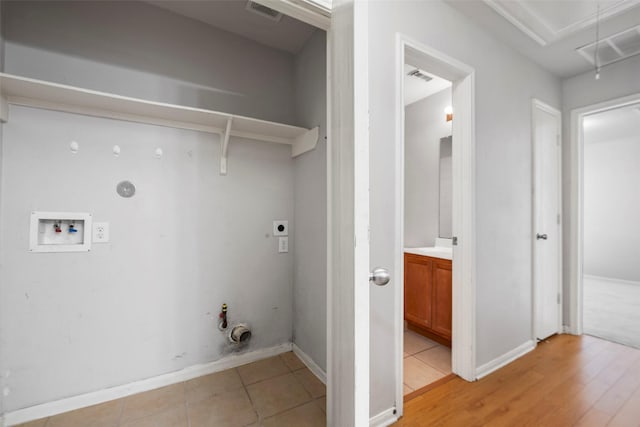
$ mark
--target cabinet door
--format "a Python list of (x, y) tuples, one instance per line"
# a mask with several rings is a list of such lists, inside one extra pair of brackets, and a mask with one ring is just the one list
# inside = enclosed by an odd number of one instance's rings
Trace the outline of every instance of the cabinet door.
[(432, 314), (431, 301), (432, 285), (431, 287), (432, 264), (428, 259), (424, 257), (405, 255), (405, 292), (404, 296), (405, 306), (405, 319), (410, 322), (423, 327), (430, 328), (432, 323), (431, 320)]
[(452, 332), (452, 271), (451, 262), (433, 262), (433, 282), (432, 329), (438, 333), (450, 339)]

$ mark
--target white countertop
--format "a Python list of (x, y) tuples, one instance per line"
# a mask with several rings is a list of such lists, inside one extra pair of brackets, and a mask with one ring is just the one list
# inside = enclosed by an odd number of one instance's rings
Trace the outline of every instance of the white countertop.
[(432, 257), (450, 260), (452, 260), (452, 247), (420, 247), (418, 248), (405, 248), (404, 251), (406, 253), (414, 254)]

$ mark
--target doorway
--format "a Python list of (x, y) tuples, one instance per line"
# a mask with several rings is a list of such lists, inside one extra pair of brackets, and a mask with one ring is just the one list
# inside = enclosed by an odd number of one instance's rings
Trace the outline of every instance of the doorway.
[[(598, 172), (595, 180), (591, 181), (591, 188), (587, 190), (588, 179), (586, 167), (590, 165), (600, 167), (601, 159), (595, 156), (598, 161), (594, 163), (590, 157), (599, 150), (609, 156), (617, 154), (612, 150), (607, 150), (608, 146), (602, 145), (595, 140), (600, 139), (595, 130), (606, 113), (616, 115), (622, 111), (640, 115), (636, 107), (640, 105), (640, 93), (573, 110), (571, 114), (571, 181), (570, 218), (571, 222), (569, 248), (570, 252), (570, 280), (569, 329), (572, 334), (580, 335), (584, 333), (599, 334), (589, 327), (601, 327), (604, 319), (592, 319), (595, 325), (587, 326), (585, 319), (586, 313), (587, 297), (598, 305), (598, 311), (603, 311), (605, 305), (602, 296), (588, 296), (590, 286), (597, 292), (603, 291), (607, 294), (620, 283), (620, 279), (612, 281), (610, 277), (603, 281), (595, 274), (614, 275), (610, 273), (593, 273), (604, 268), (593, 262), (598, 260), (588, 251), (599, 251), (597, 234), (592, 233), (598, 229), (593, 227), (593, 221), (597, 221), (604, 206), (593, 205), (587, 198), (598, 195), (598, 186), (613, 175), (604, 170)], [(613, 216), (633, 212), (634, 195), (638, 193), (636, 188), (626, 191), (621, 191), (629, 183), (623, 179), (618, 181), (620, 188), (607, 188), (606, 197), (616, 197), (619, 191), (622, 195), (623, 205), (614, 206)], [(627, 253), (632, 257), (638, 251), (626, 249), (638, 235), (631, 227), (623, 228), (613, 247), (608, 247), (609, 251), (618, 255), (623, 260)], [(609, 217), (605, 235), (599, 238), (610, 239), (614, 237), (613, 227), (619, 225), (613, 221), (621, 222), (619, 218)], [(616, 174), (624, 174), (630, 172), (632, 168), (621, 166), (615, 168)], [(619, 322), (616, 333), (633, 322), (627, 317), (623, 322)], [(614, 312), (606, 316), (610, 319), (624, 308), (613, 303)], [(598, 144), (593, 152), (587, 153), (587, 144)], [(589, 241), (596, 244), (591, 249), (586, 248)], [(637, 337), (637, 328), (629, 335)], [(605, 131), (606, 139), (614, 135)], [(634, 313), (637, 313), (637, 305), (634, 305)], [(626, 157), (619, 160), (624, 163)], [(605, 263), (610, 267), (613, 263)], [(590, 135), (593, 140), (589, 141)]]
[[(395, 181), (396, 189), (395, 211), (396, 227), (394, 250), (396, 257), (393, 281), (399, 285), (394, 288), (395, 298), (396, 346), (396, 398), (398, 415), (402, 415), (402, 403), (405, 390), (403, 381), (404, 375), (404, 281), (406, 272), (404, 255), (405, 241), (405, 148), (405, 110), (404, 93), (406, 64), (451, 82), (451, 106), (454, 119), (451, 123), (451, 192), (451, 257), (453, 262), (448, 273), (451, 278), (451, 372), (469, 381), (476, 380), (475, 341), (475, 201), (474, 190), (475, 168), (474, 89), (474, 71), (471, 67), (403, 35), (399, 35), (397, 40), (396, 85), (396, 125), (397, 132)], [(446, 276), (446, 269), (435, 267), (442, 275)], [(421, 275), (428, 274), (424, 268), (417, 268)], [(446, 121), (446, 113), (442, 110), (442, 118)]]
[(637, 166), (637, 160), (640, 156), (640, 103), (586, 115), (582, 121), (583, 133), (583, 180), (584, 196), (583, 213), (584, 217), (583, 236), (584, 241), (583, 272), (583, 333), (640, 349), (640, 266), (637, 262), (637, 248), (640, 243), (640, 227), (636, 219), (640, 216), (640, 192), (637, 187), (640, 176)]
[(405, 400), (419, 394), (451, 377), (452, 299), (452, 168), (452, 83), (409, 62), (404, 65), (405, 144), (404, 227), (404, 301), (403, 392)]

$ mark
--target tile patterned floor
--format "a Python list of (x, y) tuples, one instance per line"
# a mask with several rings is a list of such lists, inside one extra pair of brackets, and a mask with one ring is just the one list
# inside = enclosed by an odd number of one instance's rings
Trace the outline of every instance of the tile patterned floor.
[(405, 330), (404, 335), (404, 365), (403, 392), (405, 395), (428, 385), (450, 374), (451, 372), (451, 350), (446, 347), (412, 331)]
[(21, 427), (193, 427), (295, 426), (324, 427), (326, 423), (326, 386), (290, 351), (281, 355), (224, 371), (97, 405), (22, 424)]

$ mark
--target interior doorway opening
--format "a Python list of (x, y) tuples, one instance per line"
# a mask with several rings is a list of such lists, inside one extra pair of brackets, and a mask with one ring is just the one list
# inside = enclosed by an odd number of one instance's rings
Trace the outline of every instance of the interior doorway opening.
[[(570, 299), (569, 304), (569, 332), (576, 335), (581, 335), (586, 332), (584, 319), (585, 305), (585, 282), (590, 276), (594, 276), (587, 264), (586, 233), (587, 207), (585, 188), (586, 181), (585, 172), (585, 142), (589, 132), (588, 128), (590, 119), (597, 119), (599, 114), (640, 105), (640, 94), (627, 96), (576, 109), (571, 112), (571, 139), (570, 143), (571, 153), (570, 221), (569, 240), (569, 278)], [(625, 204), (630, 202), (632, 194), (625, 194)], [(625, 240), (630, 236), (631, 230), (627, 229), (624, 233)], [(625, 255), (621, 248), (616, 248), (615, 253)], [(620, 211), (629, 209), (625, 206), (617, 206)]]
[(640, 193), (637, 188), (640, 173), (637, 167), (637, 160), (640, 156), (640, 102), (588, 115), (582, 119), (583, 145), (583, 216), (584, 220), (583, 231), (584, 246), (582, 282), (583, 324), (583, 333), (640, 349), (640, 266), (635, 255), (637, 247), (640, 243), (640, 227), (636, 221), (640, 211)]
[(452, 145), (452, 124), (453, 120), (452, 95), (452, 83), (415, 65), (409, 60), (404, 65), (404, 126), (405, 130), (404, 147), (404, 246), (403, 250), (404, 272), (403, 393), (407, 399), (451, 378), (452, 306)]
[[(451, 229), (450, 250), (452, 262), (447, 269), (439, 261), (436, 266), (411, 268), (419, 275), (427, 275), (435, 269), (437, 280), (448, 277), (451, 284), (449, 289), (451, 302), (450, 361), (451, 373), (469, 381), (476, 380), (475, 339), (475, 214), (475, 159), (474, 70), (465, 64), (423, 44), (400, 34), (397, 39), (396, 86), (396, 155), (395, 176), (396, 196), (395, 203), (396, 215), (394, 251), (396, 256), (393, 281), (399, 285), (394, 288), (395, 299), (396, 397), (398, 415), (402, 415), (402, 404), (405, 392), (404, 376), (405, 312), (405, 247), (410, 246), (405, 243), (405, 160), (409, 155), (405, 150), (405, 71), (406, 65), (425, 72), (431, 78), (438, 77), (450, 83), (451, 110), (443, 108), (437, 113), (446, 124), (447, 115), (452, 114), (454, 119), (450, 122), (451, 174)], [(445, 356), (440, 359), (446, 362), (450, 357)], [(426, 244), (436, 247), (435, 241)], [(442, 339), (439, 345), (448, 343)], [(443, 319), (438, 317), (436, 325)], [(443, 338), (441, 334), (432, 338)], [(433, 314), (430, 321), (433, 328)], [(438, 137), (436, 144), (442, 143)], [(439, 144), (436, 152), (440, 152)]]

